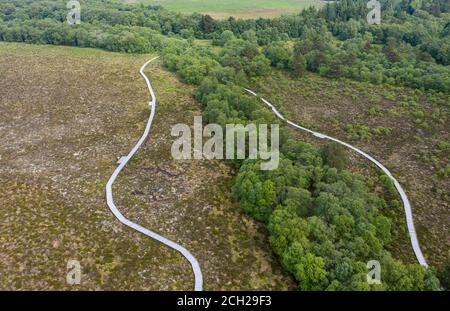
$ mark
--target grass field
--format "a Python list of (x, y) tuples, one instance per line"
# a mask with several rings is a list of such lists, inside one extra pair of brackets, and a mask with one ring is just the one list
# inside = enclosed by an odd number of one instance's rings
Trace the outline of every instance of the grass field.
[[(450, 242), (447, 235), (450, 224), (450, 200), (448, 191), (450, 167), (450, 136), (448, 132), (449, 124), (450, 99), (448, 95), (385, 85), (376, 85), (345, 80), (329, 80), (313, 74), (308, 74), (300, 80), (293, 80), (281, 71), (268, 77), (257, 79), (252, 88), (260, 95), (273, 102), (287, 118), (295, 122), (350, 143), (369, 153), (386, 165), (403, 185), (413, 206), (414, 220), (422, 250), (429, 263), (440, 266), (450, 261)], [(393, 227), (395, 239), (391, 246), (394, 254), (405, 262), (415, 262), (406, 229), (403, 207), (399, 204), (398, 209), (384, 211), (395, 222)], [(352, 160), (352, 170), (375, 178), (380, 172), (369, 166), (366, 160), (349, 152)], [(297, 132), (300, 139), (319, 145), (323, 141)], [(382, 193), (384, 186), (375, 184), (373, 190)]]
[[(117, 156), (126, 154), (141, 135), (149, 114), (147, 89), (138, 69), (152, 55), (135, 55), (106, 52), (92, 49), (0, 43), (0, 157), (2, 164), (0, 168), (0, 290), (26, 289), (129, 290), (189, 290), (193, 288), (193, 276), (187, 261), (176, 252), (120, 224), (107, 207), (105, 197), (105, 185), (116, 166)], [(179, 123), (192, 124), (194, 115), (201, 115), (200, 108), (193, 98), (193, 88), (180, 82), (175, 75), (166, 71), (157, 62), (147, 67), (147, 75), (151, 80), (157, 96), (157, 110), (150, 137), (116, 181), (114, 189), (115, 203), (125, 216), (180, 243), (195, 254), (201, 265), (207, 290), (293, 289), (293, 280), (283, 272), (272, 255), (262, 226), (242, 214), (240, 208), (232, 203), (229, 192), (232, 170), (222, 162), (196, 161), (174, 161), (170, 155), (172, 125)], [(80, 260), (83, 275), (79, 286), (66, 285), (66, 266), (69, 259)]]
[(273, 17), (288, 13), (295, 13), (301, 11), (302, 9), (313, 5), (318, 6), (322, 6), (322, 1), (318, 0), (122, 0), (128, 3), (134, 3), (141, 2), (147, 4), (158, 4), (170, 10), (183, 13), (191, 13), (196, 12), (209, 14), (215, 18), (222, 19), (231, 16), (242, 18)]

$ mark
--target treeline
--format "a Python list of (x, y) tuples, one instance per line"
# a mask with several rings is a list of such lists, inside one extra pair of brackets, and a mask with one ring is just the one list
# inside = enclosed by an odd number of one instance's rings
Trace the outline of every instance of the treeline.
[(22, 21), (19, 23), (11, 22), (5, 25), (0, 21), (0, 38), (2, 41), (60, 45), (100, 48), (116, 52), (139, 53), (147, 53), (161, 50), (170, 39), (166, 37), (154, 30), (143, 27), (118, 26), (102, 25), (94, 28), (91, 24), (83, 23), (75, 28), (66, 23), (56, 21), (49, 19), (37, 20), (33, 19)]
[[(407, 13), (404, 17), (391, 15), (399, 23), (388, 26), (374, 26), (378, 31), (368, 27), (353, 13), (339, 13), (335, 19), (325, 16), (326, 10), (331, 11), (331, 6), (319, 11), (310, 8), (300, 14), (272, 19), (216, 21), (209, 17), (197, 14), (186, 16), (168, 12), (158, 7), (122, 5), (108, 1), (91, 1), (83, 5), (82, 24), (74, 27), (65, 24), (65, 1), (43, 1), (15, 0), (0, 4), (0, 40), (98, 47), (114, 51), (135, 52), (158, 51), (166, 67), (176, 72), (188, 83), (197, 85), (196, 98), (202, 105), (205, 119), (210, 123), (226, 124), (275, 123), (277, 118), (253, 97), (245, 95), (242, 88), (252, 77), (269, 74), (272, 66), (287, 69), (295, 76), (301, 76), (306, 69), (331, 77), (350, 76), (356, 79), (374, 79), (371, 74), (376, 73), (380, 76), (374, 83), (394, 83), (448, 91), (448, 69), (425, 50), (425, 60), (415, 58), (420, 48), (397, 38), (389, 32), (397, 28), (400, 34), (407, 21), (423, 18)], [(385, 200), (369, 192), (362, 178), (346, 172), (346, 156), (344, 150), (334, 144), (320, 149), (294, 140), (289, 129), (282, 127), (280, 137), (281, 158), (279, 170), (261, 171), (257, 161), (234, 161), (239, 171), (232, 193), (245, 212), (266, 224), (270, 234), (270, 243), (285, 269), (294, 276), (302, 290), (434, 290), (440, 287), (433, 269), (427, 269), (417, 264), (404, 264), (392, 258), (387, 248), (391, 239), (391, 221), (382, 214), (383, 209), (402, 209), (395, 194)], [(382, 266), (382, 285), (369, 285), (366, 280), (367, 270), (366, 263), (370, 260), (378, 260)], [(193, 38), (208, 38), (221, 48), (216, 51), (209, 46), (193, 45)], [(432, 34), (443, 31), (441, 17), (426, 16), (434, 24)], [(383, 176), (379, 179), (391, 186), (389, 178)], [(334, 7), (339, 12), (347, 9)], [(421, 14), (429, 14), (420, 9)]]
[(82, 25), (70, 26), (65, 22), (67, 12), (66, 1), (9, 0), (0, 3), (0, 40), (36, 43), (61, 44), (88, 47), (97, 47), (113, 51), (144, 53), (161, 50), (167, 36), (183, 39), (211, 39), (218, 46), (239, 46), (239, 40), (256, 44), (264, 53), (263, 57), (268, 58), (272, 66), (280, 67), (290, 71), (294, 77), (299, 77), (306, 70), (332, 78), (344, 77), (361, 81), (368, 81), (376, 84), (387, 83), (450, 93), (450, 18), (448, 1), (414, 1), (410, 0), (392, 1), (382, 1), (382, 25), (368, 25), (365, 18), (368, 11), (365, 0), (344, 0), (326, 6), (320, 10), (312, 8), (295, 15), (288, 15), (273, 19), (239, 20), (232, 18), (221, 21), (214, 20), (210, 16), (198, 14), (186, 15), (169, 12), (158, 6), (129, 5), (103, 0), (82, 1)]

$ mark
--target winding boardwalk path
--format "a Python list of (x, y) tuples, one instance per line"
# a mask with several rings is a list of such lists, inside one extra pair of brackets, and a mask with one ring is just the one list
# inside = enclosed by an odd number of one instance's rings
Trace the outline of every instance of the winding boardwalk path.
[[(336, 142), (353, 150), (368, 159), (381, 169), (384, 173), (392, 179), (397, 190), (403, 202), (407, 225), (409, 235), (412, 247), (418, 261), (422, 266), (429, 267), (421, 251), (413, 220), (411, 205), (405, 192), (398, 181), (393, 176), (389, 170), (378, 161), (371, 156), (357, 148), (349, 144), (332, 137), (307, 129), (288, 120), (269, 102), (265, 98), (259, 97), (277, 116), (279, 118), (288, 124), (300, 130), (305, 131), (321, 139), (327, 139)], [(253, 96), (258, 96), (256, 93), (249, 89), (244, 89)]]
[(192, 267), (194, 273), (195, 281), (194, 290), (199, 291), (203, 290), (203, 279), (201, 270), (198, 262), (194, 256), (184, 247), (162, 236), (131, 221), (123, 216), (114, 204), (112, 192), (112, 187), (115, 180), (119, 174), (145, 141), (149, 133), (154, 118), (156, 107), (156, 98), (148, 77), (145, 75), (144, 71), (147, 65), (160, 57), (155, 57), (142, 65), (140, 72), (146, 83), (151, 97), (151, 101), (149, 104), (151, 108), (150, 116), (147, 123), (144, 133), (128, 155), (120, 158), (118, 162), (119, 165), (113, 173), (106, 186), (106, 194), (108, 206), (117, 219), (123, 224), (138, 231), (143, 234), (160, 242), (169, 247), (178, 251), (188, 260)]

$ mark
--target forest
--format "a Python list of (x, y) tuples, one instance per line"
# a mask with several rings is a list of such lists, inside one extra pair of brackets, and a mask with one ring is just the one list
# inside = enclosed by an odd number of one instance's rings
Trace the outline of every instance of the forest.
[[(242, 87), (249, 84), (253, 77), (269, 75), (274, 68), (285, 70), (294, 78), (301, 77), (307, 70), (331, 79), (345, 78), (373, 83), (398, 85), (450, 95), (450, 6), (447, 0), (422, 0), (382, 1), (383, 20), (381, 25), (369, 25), (365, 19), (367, 12), (366, 1), (343, 0), (325, 6), (321, 9), (310, 8), (296, 14), (270, 19), (243, 20), (231, 18), (219, 21), (207, 15), (196, 14), (184, 15), (168, 11), (158, 5), (127, 5), (108, 0), (82, 1), (82, 24), (73, 26), (66, 23), (66, 1), (11, 0), (0, 3), (0, 41), (92, 47), (128, 53), (159, 53), (168, 69), (177, 73), (184, 82), (197, 86), (196, 99), (202, 104), (204, 117), (208, 122), (221, 124), (276, 123), (275, 117), (254, 98), (244, 94)], [(294, 277), (300, 290), (435, 290), (448, 285), (448, 269), (437, 278), (435, 268), (426, 269), (418, 264), (406, 264), (394, 259), (387, 246), (391, 240), (391, 220), (382, 214), (385, 209), (398, 208), (400, 202), (393, 190), (388, 199), (372, 194), (362, 176), (348, 172), (346, 152), (334, 144), (318, 147), (295, 140), (291, 131), (282, 127), (280, 145), (281, 157), (279, 170), (261, 172), (258, 160), (233, 161), (238, 173), (231, 191), (244, 212), (265, 224), (269, 233), (269, 241), (283, 268)], [(383, 268), (383, 284), (370, 286), (366, 280), (367, 262), (373, 259), (379, 260)], [(392, 190), (392, 181), (386, 176), (381, 176), (386, 188)], [(210, 44), (198, 44), (207, 40)]]
[[(216, 44), (231, 49), (242, 39), (251, 48), (259, 51), (257, 61), (263, 70), (269, 59), (271, 65), (286, 68), (296, 77), (306, 70), (319, 73), (324, 76), (333, 78), (344, 77), (361, 81), (369, 81), (375, 84), (386, 83), (450, 93), (450, 75), (448, 67), (450, 63), (450, 27), (448, 15), (449, 5), (447, 0), (427, 1), (382, 1), (383, 23), (378, 26), (369, 25), (364, 19), (367, 13), (366, 1), (341, 1), (337, 4), (329, 4), (320, 10), (312, 8), (303, 11), (297, 15), (288, 15), (272, 19), (247, 20), (230, 18), (226, 20), (217, 21), (207, 15), (194, 14), (184, 15), (167, 11), (159, 6), (132, 6), (111, 1), (97, 1), (82, 2), (82, 24), (73, 27), (66, 23), (67, 10), (65, 1), (51, 1), (11, 0), (0, 3), (0, 40), (34, 43), (69, 45), (85, 47), (97, 47), (113, 51), (140, 53), (161, 50), (173, 40), (190, 43), (195, 39), (211, 39)], [(245, 70), (231, 54), (221, 62), (226, 65), (232, 64), (235, 70)]]

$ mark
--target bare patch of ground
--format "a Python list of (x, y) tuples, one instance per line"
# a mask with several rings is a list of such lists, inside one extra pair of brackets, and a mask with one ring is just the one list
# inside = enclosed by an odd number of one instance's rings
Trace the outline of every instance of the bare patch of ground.
[(222, 20), (227, 19), (231, 16), (238, 19), (244, 19), (267, 18), (271, 18), (278, 17), (284, 14), (290, 14), (297, 13), (301, 10), (293, 8), (291, 9), (281, 8), (254, 8), (244, 11), (235, 11), (213, 12), (204, 13), (209, 15), (215, 19)]

